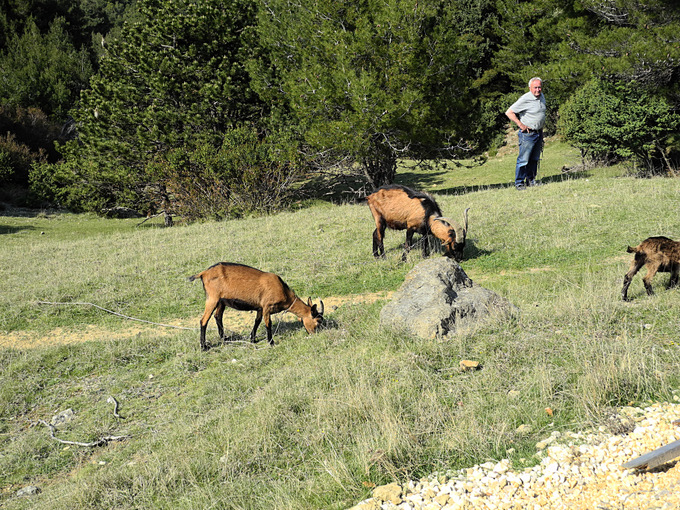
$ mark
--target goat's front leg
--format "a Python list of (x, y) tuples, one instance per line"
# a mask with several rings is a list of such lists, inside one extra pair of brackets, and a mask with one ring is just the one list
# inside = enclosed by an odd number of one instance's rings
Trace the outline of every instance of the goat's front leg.
[(265, 311), (264, 314), (264, 321), (267, 333), (267, 339), (270, 345), (271, 346), (275, 345), (274, 344), (272, 332), (272, 323), (271, 316), (269, 311)]
[(261, 309), (258, 309), (257, 312), (253, 329), (250, 336), (250, 341), (253, 343), (257, 342), (256, 341), (256, 333), (262, 319), (263, 314)]
[(430, 242), (431, 238), (430, 233), (429, 231), (426, 231), (422, 236), (421, 240), (422, 244), (422, 254), (423, 258), (425, 258), (429, 257), (430, 251)]

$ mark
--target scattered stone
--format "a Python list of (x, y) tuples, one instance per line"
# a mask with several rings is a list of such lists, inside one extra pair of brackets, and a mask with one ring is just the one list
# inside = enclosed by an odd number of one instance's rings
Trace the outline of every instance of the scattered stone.
[(34, 486), (27, 486), (21, 489), (20, 489), (15, 493), (16, 497), (27, 497), (32, 496), (37, 494), (41, 491), (38, 487)]
[(398, 506), (402, 501), (402, 487), (396, 483), (389, 484), (377, 487), (373, 491), (373, 496), (374, 498), (384, 502), (388, 502)]
[(532, 429), (531, 425), (525, 424), (521, 424), (516, 430), (515, 432), (519, 435), (525, 435), (531, 433)]
[(459, 363), (460, 369), (463, 371), (471, 371), (481, 369), (481, 367), (480, 363), (476, 361), (466, 360), (461, 360)]
[(74, 419), (75, 415), (74, 411), (70, 408), (62, 411), (56, 415), (51, 418), (50, 423), (52, 425), (55, 427), (59, 427), (65, 425), (69, 423)]

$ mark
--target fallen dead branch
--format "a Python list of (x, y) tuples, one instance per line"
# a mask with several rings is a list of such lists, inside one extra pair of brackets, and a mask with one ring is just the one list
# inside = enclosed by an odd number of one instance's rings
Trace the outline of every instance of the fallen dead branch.
[(109, 396), (107, 400), (107, 403), (112, 403), (114, 406), (113, 413), (116, 418), (120, 419), (124, 419), (123, 417), (119, 415), (117, 411), (119, 406), (118, 402), (113, 396)]
[[(95, 447), (104, 445), (111, 441), (118, 441), (130, 438), (130, 435), (112, 436), (105, 436), (93, 442), (84, 442), (64, 440), (56, 437), (56, 428), (53, 424), (45, 422), (43, 419), (38, 421), (50, 429), (50, 437), (55, 440), (63, 444), (87, 447)], [(118, 419), (125, 419), (118, 413), (119, 403), (113, 396), (109, 396), (106, 403), (111, 403), (114, 405), (113, 414)]]
[(43, 420), (39, 420), (39, 424), (40, 423), (44, 425), (50, 429), (50, 437), (55, 440), (62, 444), (79, 446), (88, 447), (95, 447), (104, 445), (111, 441), (117, 441), (127, 439), (132, 437), (128, 435), (118, 436), (105, 436), (101, 438), (96, 441), (90, 442), (83, 442), (64, 440), (56, 437), (55, 433), (56, 429), (53, 425), (48, 423)]

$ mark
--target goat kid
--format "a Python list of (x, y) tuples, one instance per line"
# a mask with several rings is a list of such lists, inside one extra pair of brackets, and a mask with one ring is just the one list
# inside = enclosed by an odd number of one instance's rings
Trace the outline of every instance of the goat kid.
[(628, 271), (624, 278), (622, 293), (622, 297), (624, 301), (628, 301), (627, 292), (633, 277), (643, 266), (647, 266), (647, 273), (643, 278), (643, 283), (648, 295), (653, 295), (654, 293), (652, 288), (651, 281), (657, 272), (671, 272), (669, 288), (678, 285), (678, 278), (680, 270), (680, 242), (676, 242), (666, 237), (660, 236), (655, 237), (649, 237), (636, 247), (628, 247), (626, 252), (635, 254)]
[[(458, 261), (462, 260), (462, 256), (467, 228), (467, 209), (464, 216), (465, 224), (464, 229), (443, 218), (439, 206), (433, 197), (426, 193), (413, 190), (407, 187), (399, 185), (384, 185), (365, 198), (375, 221), (376, 228), (373, 234), (373, 255), (377, 258), (385, 256), (384, 245), (384, 234), (386, 228), (397, 230), (406, 230), (406, 239), (402, 260), (406, 260), (408, 253), (412, 246), (414, 233), (418, 233), (424, 237), (431, 233), (441, 241), (445, 251), (445, 255), (454, 258)], [(422, 244), (422, 253), (424, 258), (429, 255), (429, 245), (425, 240)]]
[(289, 311), (299, 317), (308, 333), (314, 333), (323, 320), (324, 306), (321, 300), (319, 310), (309, 297), (307, 303), (303, 302), (278, 275), (266, 272), (241, 264), (221, 262), (214, 265), (202, 272), (189, 277), (189, 282), (201, 278), (206, 295), (205, 309), (200, 321), (200, 347), (207, 351), (206, 334), (207, 325), (214, 312), (220, 340), (224, 340), (223, 315), (226, 306), (241, 311), (257, 311), (253, 329), (250, 335), (251, 342), (255, 342), (257, 329), (264, 319), (269, 344), (273, 346), (271, 315), (282, 312)]

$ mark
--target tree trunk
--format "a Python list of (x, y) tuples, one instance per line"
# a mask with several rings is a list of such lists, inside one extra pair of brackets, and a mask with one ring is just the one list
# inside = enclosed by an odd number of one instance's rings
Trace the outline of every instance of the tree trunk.
[(372, 150), (362, 161), (364, 173), (367, 179), (374, 189), (386, 184), (391, 184), (394, 180), (396, 175), (397, 161), (396, 153), (389, 147), (380, 143), (373, 143)]
[(165, 227), (172, 227), (174, 223), (173, 222), (173, 218), (169, 211), (171, 207), (171, 202), (165, 184), (158, 185), (159, 186), (162, 199), (162, 203), (164, 216), (164, 221)]

